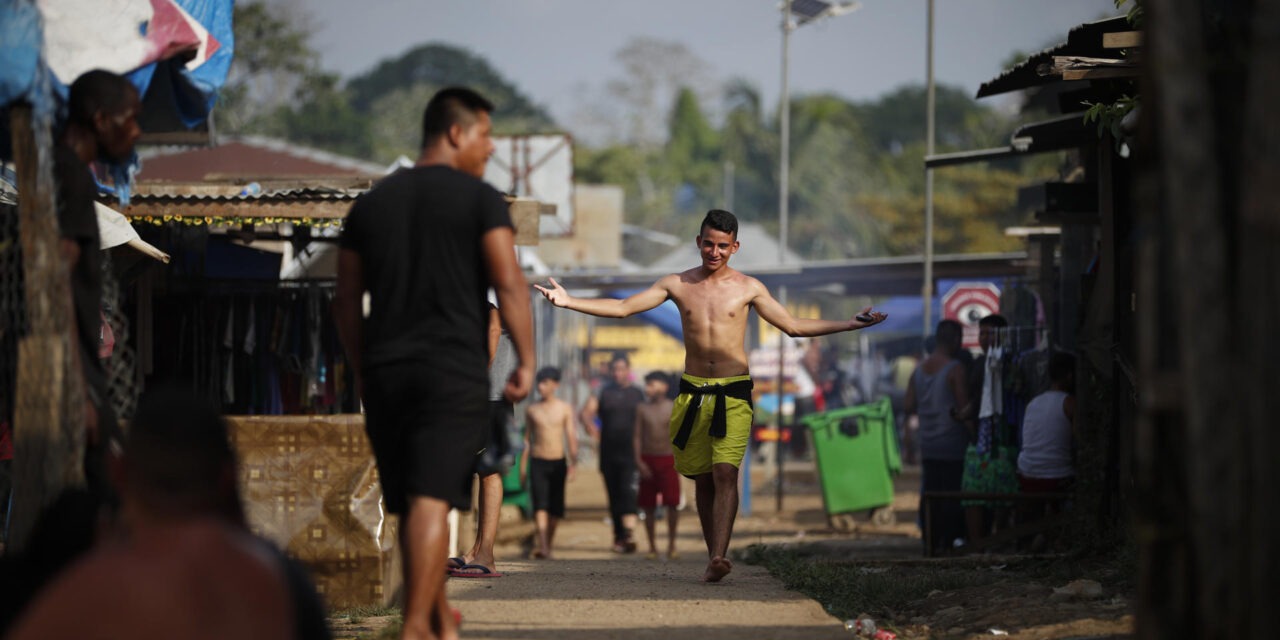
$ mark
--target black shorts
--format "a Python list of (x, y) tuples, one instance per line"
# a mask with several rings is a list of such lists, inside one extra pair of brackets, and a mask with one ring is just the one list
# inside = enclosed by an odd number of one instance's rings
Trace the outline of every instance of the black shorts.
[(444, 500), (456, 509), (470, 509), (472, 480), (477, 454), (485, 445), (490, 413), (487, 378), (474, 381), (441, 375), (422, 363), (413, 362), (379, 366), (367, 370), (364, 381), (366, 418), (366, 429), (377, 464), (387, 511), (398, 514), (405, 514), (409, 496), (423, 496)]
[(565, 485), (567, 474), (567, 464), (565, 459), (549, 460), (530, 457), (528, 473), (529, 488), (533, 511), (545, 510), (553, 517), (565, 517)]

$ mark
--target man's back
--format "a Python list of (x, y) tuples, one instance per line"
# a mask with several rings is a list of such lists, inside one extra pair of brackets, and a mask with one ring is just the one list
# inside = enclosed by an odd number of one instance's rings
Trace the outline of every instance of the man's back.
[(43, 593), (15, 628), (12, 638), (168, 638), (209, 638), (276, 639), (293, 637), (292, 604), (280, 566), (247, 535), (212, 519), (199, 519), (178, 524), (167, 524), (137, 535), (134, 539), (106, 545), (69, 570)]
[(363, 281), (370, 294), (370, 314), (365, 328), (366, 367), (404, 360), (431, 360), (450, 374), (474, 377), (484, 373), (488, 359), (484, 330), (487, 318), (485, 265), (480, 239), (489, 229), (512, 225), (506, 205), (496, 190), (476, 178), (443, 166), (425, 166), (404, 170), (385, 179), (357, 201), (345, 223), (341, 246), (360, 253)]

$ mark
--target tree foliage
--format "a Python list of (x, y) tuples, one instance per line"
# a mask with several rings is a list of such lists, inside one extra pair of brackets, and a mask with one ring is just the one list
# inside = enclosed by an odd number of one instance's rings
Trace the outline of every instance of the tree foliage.
[[(686, 237), (710, 207), (730, 207), (744, 223), (758, 223), (775, 233), (778, 226), (780, 128), (776, 109), (764, 107), (758, 88), (741, 78), (723, 84), (709, 79), (705, 64), (681, 44), (642, 38), (625, 43), (616, 55), (622, 75), (607, 84), (603, 104), (583, 104), (600, 119), (586, 127), (605, 125), (608, 136), (577, 135), (574, 178), (580, 182), (617, 184), (625, 188), (625, 222)], [(445, 86), (463, 84), (477, 89), (495, 103), (495, 128), (499, 133), (525, 134), (557, 129), (552, 117), (481, 57), (463, 49), (437, 43), (422, 44), (345, 83), (317, 68), (306, 29), (255, 4), (237, 5), (236, 30), (242, 45), (224, 103), (226, 130), (273, 135), (338, 152), (389, 163), (401, 155), (414, 157), (420, 143), (420, 112), (432, 93)], [(923, 251), (925, 87), (904, 86), (875, 100), (856, 102), (834, 95), (794, 96), (791, 107), (790, 248), (809, 258), (823, 259), (912, 254)], [(948, 168), (935, 171), (935, 247), (940, 253), (1015, 249), (1020, 243), (1003, 235), (1003, 227), (1026, 222), (1030, 212), (1016, 210), (1016, 186), (1049, 178), (1056, 169), (1053, 158)], [(936, 94), (939, 152), (1004, 145), (1017, 124), (1014, 117), (975, 102), (960, 88), (939, 86)]]

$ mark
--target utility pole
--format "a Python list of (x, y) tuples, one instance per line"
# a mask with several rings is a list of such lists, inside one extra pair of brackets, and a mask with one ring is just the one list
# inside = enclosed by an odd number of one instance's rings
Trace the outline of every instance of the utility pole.
[[(934, 230), (933, 191), (933, 169), (926, 166), (925, 195), (925, 222), (924, 275), (922, 287), (923, 319), (923, 336), (928, 336), (932, 330), (933, 274)], [(927, 140), (926, 157), (934, 155), (935, 139), (935, 93), (934, 70), (934, 0), (927, 0), (927, 79), (926, 134)]]

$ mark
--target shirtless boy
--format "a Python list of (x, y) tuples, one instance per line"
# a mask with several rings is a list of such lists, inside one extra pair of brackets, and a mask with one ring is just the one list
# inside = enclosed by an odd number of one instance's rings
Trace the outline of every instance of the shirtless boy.
[(677, 558), (676, 539), (680, 493), (679, 477), (675, 470), (669, 431), (672, 402), (668, 397), (669, 381), (663, 372), (653, 371), (645, 376), (645, 402), (637, 407), (634, 440), (637, 468), (641, 477), (638, 496), (638, 504), (645, 514), (645, 526), (649, 543), (649, 558), (655, 560), (658, 556), (655, 539), (655, 520), (657, 500), (659, 494), (665, 509), (668, 527), (667, 558)]
[[(578, 447), (572, 406), (555, 396), (559, 384), (561, 372), (553, 367), (545, 367), (537, 372), (535, 385), (540, 398), (526, 409), (526, 427), (521, 464), (521, 484), (527, 479), (535, 516), (537, 547), (533, 553), (534, 558), (552, 558), (552, 544), (558, 522), (565, 514), (565, 481), (572, 477)], [(566, 442), (569, 455), (566, 459)]]
[(736, 218), (728, 211), (712, 210), (705, 217), (696, 240), (702, 264), (681, 273), (665, 276), (645, 290), (623, 300), (573, 298), (552, 278), (548, 287), (533, 285), (554, 305), (602, 317), (622, 318), (657, 307), (670, 298), (680, 311), (686, 352), (685, 370), (669, 424), (677, 471), (695, 480), (697, 511), (710, 558), (702, 580), (717, 583), (733, 568), (726, 556), (738, 504), (738, 470), (747, 446), (752, 417), (751, 388), (745, 344), (748, 312), (754, 307), (759, 316), (791, 337), (810, 337), (864, 328), (882, 322), (887, 315), (866, 309), (855, 318), (842, 321), (794, 318), (769, 292), (761, 282), (728, 266), (728, 261), (739, 249)]

